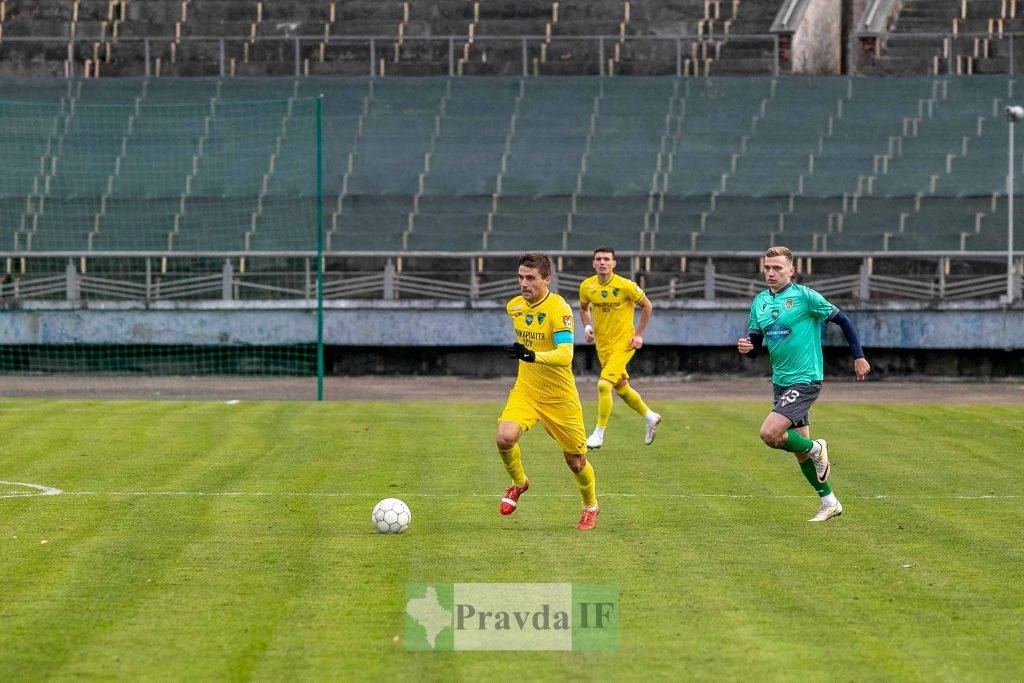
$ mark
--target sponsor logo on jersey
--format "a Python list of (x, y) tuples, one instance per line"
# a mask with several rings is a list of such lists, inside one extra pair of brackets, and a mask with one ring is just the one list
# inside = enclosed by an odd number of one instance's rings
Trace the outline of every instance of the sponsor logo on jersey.
[(784, 339), (791, 335), (791, 329), (782, 325), (774, 324), (765, 329), (765, 337), (768, 339), (779, 340)]
[(792, 310), (794, 303), (792, 298), (787, 298), (785, 302), (785, 306), (786, 310)]
[(525, 320), (526, 325), (531, 325), (534, 317), (532, 313), (526, 315)]
[(532, 347), (533, 345), (533, 340), (541, 340), (546, 339), (546, 335), (542, 332), (535, 332), (527, 330), (517, 330), (515, 331), (518, 338), (523, 342), (525, 346)]
[(546, 314), (542, 312), (538, 314), (537, 319), (538, 325), (543, 324), (546, 318)]
[(511, 311), (519, 311), (523, 309), (523, 305), (521, 304), (517, 304), (509, 307), (510, 312)]

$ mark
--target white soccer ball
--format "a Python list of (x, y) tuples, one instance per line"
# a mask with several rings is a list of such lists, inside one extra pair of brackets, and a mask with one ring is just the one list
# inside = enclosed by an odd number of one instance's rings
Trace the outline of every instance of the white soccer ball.
[(407, 530), (411, 522), (411, 512), (408, 506), (402, 501), (396, 498), (387, 498), (377, 503), (372, 512), (371, 520), (374, 528), (377, 532), (384, 534), (401, 534)]

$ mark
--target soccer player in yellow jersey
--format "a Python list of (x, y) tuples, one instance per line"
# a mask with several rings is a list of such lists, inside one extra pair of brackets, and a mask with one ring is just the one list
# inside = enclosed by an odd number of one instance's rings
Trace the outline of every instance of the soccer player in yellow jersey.
[[(598, 382), (598, 412), (596, 429), (587, 439), (587, 447), (595, 449), (600, 448), (612, 409), (612, 388), (635, 411), (644, 417), (646, 422), (645, 443), (651, 445), (662, 417), (647, 406), (638, 392), (628, 384), (627, 366), (634, 354), (643, 344), (642, 334), (648, 324), (653, 308), (651, 302), (637, 283), (614, 273), (616, 263), (614, 250), (608, 247), (599, 247), (594, 251), (593, 266), (596, 274), (581, 282), (579, 293), (581, 319), (585, 326), (585, 340), (595, 342), (601, 373)], [(639, 323), (634, 328), (634, 310), (638, 305), (641, 310)]]
[(581, 405), (571, 366), (574, 346), (572, 309), (562, 297), (549, 291), (551, 263), (547, 254), (527, 253), (519, 257), (518, 277), (522, 294), (508, 302), (506, 310), (513, 324), (517, 342), (507, 348), (511, 356), (519, 360), (517, 377), (499, 420), (495, 444), (514, 485), (507, 488), (499, 509), (503, 516), (515, 512), (520, 496), (530, 487), (521, 462), (520, 437), (538, 422), (562, 449), (567, 465), (574, 475), (582, 499), (583, 509), (576, 529), (594, 529), (598, 510), (594, 469), (586, 457), (586, 438)]

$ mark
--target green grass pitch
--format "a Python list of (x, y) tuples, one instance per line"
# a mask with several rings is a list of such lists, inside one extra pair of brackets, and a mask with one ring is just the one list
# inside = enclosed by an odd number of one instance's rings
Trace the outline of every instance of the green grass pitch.
[[(820, 526), (806, 523), (818, 504), (790, 455), (767, 450), (756, 437), (767, 403), (660, 402), (665, 419), (654, 447), (642, 446), (642, 420), (617, 403), (604, 448), (593, 454), (602, 509), (595, 533), (573, 530), (579, 506), (574, 483), (553, 443), (539, 429), (524, 438), (524, 464), (533, 484), (513, 517), (501, 518), (496, 509), (507, 478), (491, 442), (500, 403), (193, 403), (62, 401), (0, 401), (0, 480), (59, 487), (64, 495), (0, 498), (0, 680), (85, 677), (277, 679), (590, 679), (671, 678), (965, 680), (1016, 677), (1024, 668), (1024, 407), (819, 404), (813, 433), (832, 442), (833, 484), (846, 509), (843, 517)], [(404, 583), (409, 582), (619, 582), (622, 614), (619, 650), (608, 653), (407, 652), (404, 648)], [(373, 502), (388, 496), (402, 497), (413, 510), (413, 524), (405, 536), (377, 536), (368, 522)], [(0, 483), (2, 496), (26, 490)]]

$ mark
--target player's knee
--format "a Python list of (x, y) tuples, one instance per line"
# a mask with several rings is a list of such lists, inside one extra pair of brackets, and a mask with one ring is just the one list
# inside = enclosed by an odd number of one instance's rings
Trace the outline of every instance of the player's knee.
[(516, 439), (510, 437), (499, 433), (496, 438), (496, 446), (501, 451), (507, 451), (512, 449), (516, 443)]
[(497, 448), (502, 451), (507, 451), (513, 448), (517, 442), (520, 435), (517, 430), (511, 429), (499, 428), (495, 440)]
[(628, 387), (628, 379), (623, 378), (613, 385), (616, 391), (621, 391), (627, 387)]
[(586, 456), (569, 453), (564, 453), (566, 464), (573, 473), (578, 473), (583, 470), (586, 465)]
[(763, 442), (768, 446), (772, 448), (779, 448), (785, 441), (785, 433), (780, 433), (776, 430), (771, 429), (762, 425), (759, 435)]

